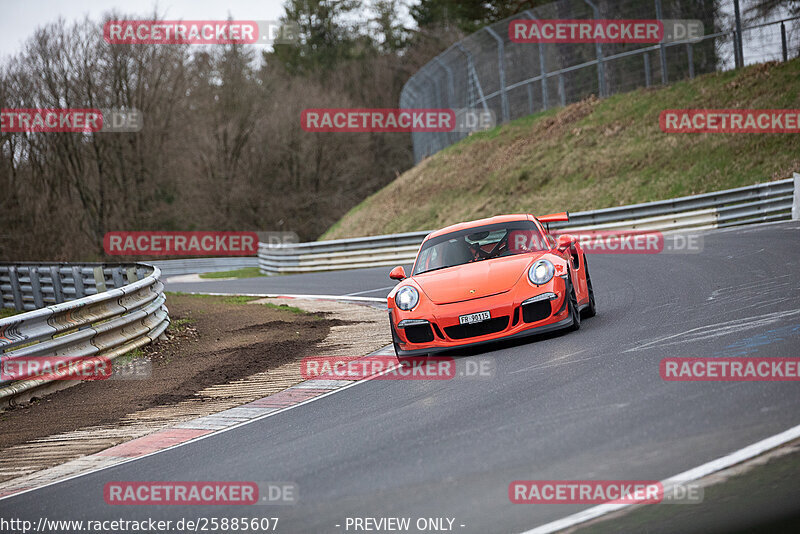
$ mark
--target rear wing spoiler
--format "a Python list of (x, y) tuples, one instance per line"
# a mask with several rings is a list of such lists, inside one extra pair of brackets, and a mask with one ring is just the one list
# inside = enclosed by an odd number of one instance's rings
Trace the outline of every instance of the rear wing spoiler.
[(553, 222), (569, 222), (569, 214), (566, 210), (565, 212), (563, 212), (541, 216), (536, 218), (541, 222), (545, 224)]

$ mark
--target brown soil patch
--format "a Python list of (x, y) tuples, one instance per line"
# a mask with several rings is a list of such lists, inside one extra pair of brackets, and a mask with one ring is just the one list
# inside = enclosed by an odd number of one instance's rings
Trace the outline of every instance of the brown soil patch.
[(197, 394), (207, 387), (242, 379), (253, 374), (271, 370), (316, 352), (313, 348), (327, 336), (332, 326), (342, 325), (342, 320), (327, 319), (325, 313), (306, 315), (271, 309), (265, 306), (236, 303), (224, 297), (201, 297), (170, 295), (167, 302), (173, 325), (167, 333), (167, 339), (146, 348), (143, 352), (151, 361), (151, 374), (147, 379), (85, 382), (28, 404), (0, 413), (0, 448), (6, 448), (51, 435), (97, 425), (112, 425), (127, 415), (158, 406), (176, 404), (191, 398), (204, 401), (207, 397)]

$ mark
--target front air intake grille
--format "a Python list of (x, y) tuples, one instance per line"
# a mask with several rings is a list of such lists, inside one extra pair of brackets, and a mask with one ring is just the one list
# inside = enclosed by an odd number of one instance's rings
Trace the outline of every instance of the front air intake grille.
[(536, 322), (545, 319), (551, 315), (551, 305), (549, 300), (545, 300), (522, 305), (523, 314), (523, 321), (526, 323)]
[(433, 341), (434, 337), (430, 324), (422, 324), (409, 326), (404, 328), (406, 336), (409, 342), (414, 343), (424, 343)]
[(509, 316), (503, 316), (476, 323), (452, 326), (445, 328), (445, 333), (452, 339), (462, 339), (481, 336), (496, 333), (502, 331), (507, 328), (509, 320)]
[(444, 339), (444, 336), (439, 328), (436, 323), (432, 323), (434, 329), (437, 337), (441, 339)]

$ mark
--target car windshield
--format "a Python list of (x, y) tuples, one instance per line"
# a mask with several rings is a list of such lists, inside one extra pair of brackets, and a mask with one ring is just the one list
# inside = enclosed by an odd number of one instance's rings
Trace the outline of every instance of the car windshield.
[(468, 263), (536, 251), (546, 250), (550, 248), (548, 241), (533, 221), (525, 220), (481, 226), (446, 234), (429, 239), (423, 245), (419, 253), (412, 274), (418, 274)]

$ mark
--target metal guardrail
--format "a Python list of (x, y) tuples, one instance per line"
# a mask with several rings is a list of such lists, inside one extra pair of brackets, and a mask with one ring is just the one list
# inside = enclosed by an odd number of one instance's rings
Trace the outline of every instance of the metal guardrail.
[[(118, 265), (96, 264), (79, 265), (34, 263), (17, 264), (1, 263), (0, 268), (0, 296), (3, 307), (31, 311), (0, 320), (0, 355), (5, 363), (36, 357), (57, 356), (65, 362), (74, 362), (78, 369), (89, 369), (99, 364), (107, 365), (115, 358), (158, 339), (170, 323), (158, 267), (139, 263)], [(49, 384), (53, 380), (68, 375), (58, 372), (48, 377), (13, 381), (0, 380), (0, 403), (11, 404), (22, 394)]]
[(258, 266), (258, 258), (254, 256), (248, 257), (195, 258), (184, 259), (149, 261), (148, 263), (159, 268), (164, 278), (178, 275), (226, 271)]
[[(551, 223), (551, 229), (592, 230), (645, 230), (667, 232), (690, 230), (697, 231), (739, 225), (800, 218), (800, 174), (794, 173), (794, 178), (721, 191), (646, 203), (571, 213), (569, 223)], [(288, 274), (407, 264), (413, 261), (421, 243), (429, 231), (416, 232), (349, 239), (343, 239), (278, 246), (259, 245), (259, 267), (264, 274)]]

